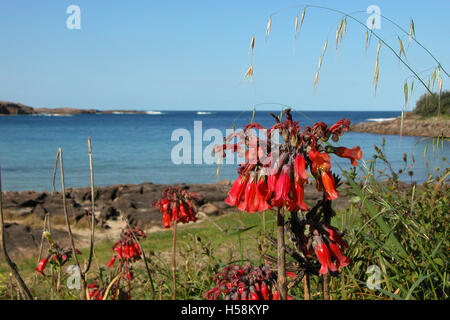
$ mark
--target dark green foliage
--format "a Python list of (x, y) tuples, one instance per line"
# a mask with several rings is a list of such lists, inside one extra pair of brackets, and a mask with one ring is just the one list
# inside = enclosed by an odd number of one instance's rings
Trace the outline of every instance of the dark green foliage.
[[(429, 94), (423, 94), (416, 103), (416, 106), (413, 113), (423, 116), (438, 116), (438, 109), (439, 95), (435, 93), (434, 97)], [(440, 115), (450, 115), (450, 91), (445, 91), (441, 93), (440, 110)]]

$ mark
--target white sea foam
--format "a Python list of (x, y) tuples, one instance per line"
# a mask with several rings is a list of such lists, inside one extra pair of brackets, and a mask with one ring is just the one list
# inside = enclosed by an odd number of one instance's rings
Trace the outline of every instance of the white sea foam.
[(52, 117), (69, 117), (73, 115), (71, 114), (56, 114), (44, 113), (41, 113), (37, 114), (33, 114), (33, 116), (37, 116)]
[(391, 117), (393, 118), (370, 118), (366, 120), (368, 121), (379, 122), (388, 121), (396, 119), (396, 117)]
[(213, 112), (209, 112), (199, 111), (196, 113), (199, 115), (208, 115), (213, 114)]

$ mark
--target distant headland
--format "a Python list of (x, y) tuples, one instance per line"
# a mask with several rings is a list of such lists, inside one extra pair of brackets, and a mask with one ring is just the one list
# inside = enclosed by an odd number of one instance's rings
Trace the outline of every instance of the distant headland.
[[(408, 136), (439, 137), (450, 137), (450, 119), (447, 117), (425, 117), (412, 113), (406, 113), (403, 122), (403, 127), (402, 134)], [(399, 135), (401, 126), (401, 117), (391, 119), (387, 119), (380, 121), (363, 122), (351, 125), (350, 130), (356, 132), (361, 132), (388, 135)]]
[(69, 115), (92, 114), (145, 114), (149, 111), (127, 110), (107, 110), (87, 109), (65, 108), (35, 108), (18, 103), (4, 101), (0, 101), (0, 116), (15, 115), (48, 115), (46, 114), (55, 115)]

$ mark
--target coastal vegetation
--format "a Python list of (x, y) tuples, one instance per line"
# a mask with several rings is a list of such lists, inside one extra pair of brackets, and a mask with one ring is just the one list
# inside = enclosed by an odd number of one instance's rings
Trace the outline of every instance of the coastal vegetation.
[(443, 91), (440, 96), (436, 93), (432, 95), (428, 93), (423, 94), (416, 103), (413, 113), (425, 117), (436, 117), (443, 116), (447, 118), (450, 116), (450, 91)]

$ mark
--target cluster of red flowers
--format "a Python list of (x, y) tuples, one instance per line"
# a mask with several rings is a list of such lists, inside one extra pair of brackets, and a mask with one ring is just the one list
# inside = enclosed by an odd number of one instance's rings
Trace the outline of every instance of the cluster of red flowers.
[(103, 287), (100, 287), (99, 280), (97, 279), (87, 286), (90, 300), (101, 300), (103, 299), (104, 289)]
[(182, 222), (183, 223), (194, 222), (197, 220), (196, 215), (197, 211), (194, 203), (200, 200), (200, 195), (181, 188), (176, 188), (170, 187), (162, 191), (162, 196), (160, 199), (153, 203), (153, 206), (158, 207), (163, 214), (163, 228), (170, 228), (172, 223)]
[[(342, 253), (348, 246), (347, 242), (342, 237), (338, 229), (330, 225), (331, 218), (335, 212), (329, 207), (325, 210), (321, 207), (322, 203), (311, 209), (305, 219), (298, 220), (297, 213), (292, 213), (291, 218), (288, 223), (289, 227), (288, 229), (293, 235), (290, 240), (294, 243), (301, 256), (305, 259), (310, 258), (314, 258), (314, 253), (320, 264), (320, 271), (318, 267), (315, 271), (321, 274), (325, 274), (329, 272), (337, 272), (339, 267), (344, 267), (348, 265), (351, 260)], [(306, 232), (307, 225), (311, 232)]]
[[(276, 273), (272, 272), (268, 266), (261, 267), (254, 267), (250, 265), (243, 267), (235, 265), (231, 265), (226, 267), (219, 273), (215, 275), (214, 280), (217, 286), (205, 293), (205, 297), (209, 300), (216, 300), (222, 295), (225, 300), (279, 300), (279, 293), (276, 286)], [(288, 300), (294, 299), (288, 295)]]
[[(349, 119), (343, 119), (329, 127), (324, 122), (318, 122), (312, 127), (306, 126), (302, 132), (297, 120), (293, 120), (289, 108), (285, 112), (286, 120), (282, 122), (274, 115), (276, 122), (270, 129), (266, 129), (257, 123), (248, 124), (242, 132), (238, 132), (227, 137), (227, 142), (236, 137), (242, 139), (238, 143), (215, 146), (214, 152), (219, 152), (221, 158), (226, 156), (226, 149), (235, 152), (245, 153), (247, 162), (241, 164), (238, 170), (239, 176), (234, 183), (225, 202), (243, 211), (252, 212), (264, 211), (273, 207), (280, 208), (284, 207), (291, 211), (308, 210), (308, 206), (304, 201), (304, 184), (308, 182), (308, 175), (306, 170), (309, 166), (312, 175), (316, 181), (316, 186), (319, 191), (324, 190), (326, 199), (334, 201), (339, 195), (335, 187), (334, 177), (331, 172), (330, 153), (350, 159), (353, 165), (357, 164), (356, 160), (362, 159), (362, 152), (358, 146), (351, 149), (341, 147), (323, 146), (321, 142), (326, 142), (330, 137), (336, 142), (343, 133), (348, 130), (350, 123)], [(268, 143), (276, 130), (280, 133), (284, 143), (279, 144), (276, 141), (276, 149)], [(255, 128), (266, 131), (266, 139), (253, 135), (251, 130)], [(267, 152), (267, 157), (264, 152), (265, 148)]]
[[(315, 254), (321, 265), (320, 274), (337, 271), (337, 267), (345, 267), (350, 260), (341, 253), (348, 246), (340, 235), (337, 229), (330, 225), (331, 218), (334, 214), (330, 204), (331, 200), (338, 198), (339, 194), (336, 188), (339, 183), (339, 178), (331, 173), (330, 152), (338, 156), (350, 159), (352, 165), (357, 165), (357, 160), (362, 159), (362, 152), (358, 146), (351, 149), (343, 147), (334, 147), (325, 143), (331, 138), (335, 143), (349, 129), (350, 123), (349, 119), (343, 119), (329, 127), (324, 122), (317, 122), (311, 127), (307, 126), (302, 130), (297, 121), (293, 121), (290, 109), (286, 109), (284, 121), (272, 114), (276, 122), (270, 129), (266, 129), (257, 123), (248, 124), (243, 131), (234, 133), (227, 138), (227, 143), (215, 147), (214, 151), (219, 153), (220, 157), (226, 157), (226, 149), (245, 155), (247, 161), (238, 168), (239, 175), (228, 194), (225, 202), (243, 211), (252, 212), (264, 211), (273, 207), (286, 209), (291, 212), (292, 217), (298, 220), (297, 213), (304, 211), (308, 211), (307, 215), (302, 215), (302, 221), (295, 227), (291, 226), (296, 234), (296, 247), (301, 252), (303, 257), (311, 257)], [(323, 192), (323, 199), (314, 208), (310, 208), (304, 201), (304, 186), (308, 181), (307, 168), (316, 181), (316, 189)], [(265, 130), (265, 139), (254, 135), (251, 129)], [(282, 141), (272, 141), (276, 131), (280, 134)], [(229, 142), (236, 137), (241, 140), (233, 145)], [(332, 258), (336, 261), (333, 265)]]
[(128, 280), (132, 280), (131, 263), (136, 261), (136, 260), (140, 259), (142, 252), (139, 243), (135, 240), (141, 238), (147, 238), (143, 230), (139, 228), (134, 228), (132, 229), (127, 229), (122, 231), (122, 237), (119, 241), (115, 243), (111, 250), (115, 252), (114, 253), (111, 259), (106, 266), (113, 268), (115, 261), (118, 260), (120, 261), (119, 268), (126, 276)]
[[(349, 263), (349, 258), (342, 254), (342, 250), (348, 247), (348, 245), (345, 240), (343, 240), (337, 229), (329, 225), (323, 225), (323, 229), (325, 230), (326, 237), (324, 237), (320, 234), (318, 230), (314, 230), (314, 237), (313, 246), (317, 257), (321, 265), (319, 273), (321, 274), (325, 274), (329, 271), (337, 271), (337, 267), (346, 267)], [(333, 257), (336, 262), (334, 265), (330, 258)]]
[[(72, 249), (62, 249), (58, 247), (53, 247), (49, 250), (49, 254), (46, 257), (41, 259), (35, 269), (35, 271), (42, 275), (46, 275), (44, 273), (44, 269), (45, 269), (48, 263), (53, 264), (60, 266), (62, 266), (71, 258), (72, 254)], [(77, 248), (76, 251), (77, 254), (81, 254), (81, 253)]]

